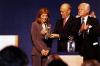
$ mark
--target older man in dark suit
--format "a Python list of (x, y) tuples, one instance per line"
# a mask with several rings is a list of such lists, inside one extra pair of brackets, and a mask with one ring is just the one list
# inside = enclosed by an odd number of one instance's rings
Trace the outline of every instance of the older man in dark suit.
[(98, 20), (95, 18), (89, 16), (90, 9), (90, 5), (87, 3), (81, 3), (80, 5), (79, 3), (78, 10), (78, 15), (81, 17), (77, 18), (79, 20), (77, 21), (79, 30), (78, 31), (79, 41), (78, 39), (79, 45), (79, 50), (80, 54), (85, 58), (83, 59), (95, 59), (100, 60), (99, 56), (100, 54), (99, 45), (97, 37), (100, 36), (99, 32), (100, 34), (100, 29), (99, 25), (100, 27)]
[(67, 52), (67, 45), (68, 37), (71, 36), (75, 37), (75, 33), (77, 33), (73, 31), (75, 31), (75, 26), (76, 18), (71, 15), (71, 5), (68, 3), (64, 3), (60, 6), (60, 10), (61, 18), (58, 19), (55, 26), (53, 34), (51, 34), (51, 38), (58, 38), (58, 44), (57, 42), (58, 46), (57, 51), (60, 52)]

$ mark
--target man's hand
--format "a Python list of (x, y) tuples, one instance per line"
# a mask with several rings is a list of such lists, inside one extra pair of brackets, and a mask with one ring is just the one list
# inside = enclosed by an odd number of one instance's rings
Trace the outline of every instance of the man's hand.
[(51, 33), (50, 38), (59, 38), (59, 34), (52, 34)]
[(81, 32), (88, 30), (89, 26), (87, 23), (87, 26), (84, 22), (81, 26), (80, 31)]
[(85, 31), (89, 29), (89, 25), (87, 24), (88, 25), (84, 25), (84, 29)]

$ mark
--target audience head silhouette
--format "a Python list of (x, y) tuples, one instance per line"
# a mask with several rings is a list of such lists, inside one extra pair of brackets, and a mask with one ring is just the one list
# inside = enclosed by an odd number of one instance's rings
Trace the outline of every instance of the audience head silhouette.
[(7, 47), (2, 50), (1, 49), (0, 56), (0, 66), (27, 66), (28, 62), (28, 60), (27, 56), (20, 48), (12, 46), (9, 46)]
[(96, 60), (85, 60), (82, 65), (83, 66), (100, 66), (100, 63)]

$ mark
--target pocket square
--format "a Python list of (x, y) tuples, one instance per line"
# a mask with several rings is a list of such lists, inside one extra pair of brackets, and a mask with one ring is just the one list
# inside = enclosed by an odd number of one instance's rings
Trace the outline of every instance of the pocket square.
[(98, 45), (98, 42), (94, 42), (93, 45)]
[(89, 24), (89, 28), (92, 28), (91, 24), (90, 26)]

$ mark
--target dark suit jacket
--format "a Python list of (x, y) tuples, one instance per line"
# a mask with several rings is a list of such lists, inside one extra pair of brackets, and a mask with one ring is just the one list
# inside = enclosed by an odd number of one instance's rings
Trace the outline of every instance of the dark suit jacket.
[[(99, 46), (97, 37), (100, 35), (100, 33), (99, 35), (100, 29), (98, 29), (99, 27), (98, 28), (99, 24), (99, 23), (97, 19), (90, 17), (88, 17), (87, 21), (87, 25), (88, 23), (91, 27), (92, 26), (89, 30), (89, 34), (86, 30), (84, 33), (84, 39), (83, 37), (83, 33), (80, 34), (78, 38), (78, 42), (79, 50), (80, 54), (87, 58), (93, 58), (97, 57), (98, 54), (100, 54), (98, 51), (99, 51)], [(80, 29), (81, 25), (81, 18), (78, 18), (77, 25), (78, 23), (77, 27), (80, 28), (78, 30)], [(98, 30), (99, 30), (99, 31), (98, 32)], [(78, 32), (78, 33), (79, 33), (80, 32)]]
[(100, 38), (100, 23), (99, 23), (94, 30), (94, 31), (97, 37), (98, 35)]
[(66, 45), (68, 40), (68, 36), (72, 36), (70, 35), (75, 36), (76, 33), (74, 29), (75, 29), (74, 26), (75, 28), (75, 24), (76, 18), (71, 15), (70, 16), (65, 25), (64, 27), (63, 24), (63, 19), (62, 18), (58, 20), (57, 21), (54, 29), (54, 33), (56, 33), (60, 35), (60, 39), (59, 37), (58, 41), (57, 45), (58, 43), (58, 49), (57, 47), (58, 52), (64, 52), (68, 50), (66, 48), (68, 47)]

